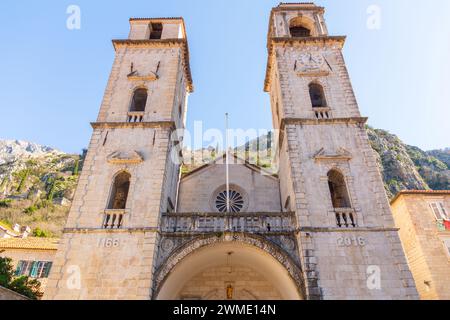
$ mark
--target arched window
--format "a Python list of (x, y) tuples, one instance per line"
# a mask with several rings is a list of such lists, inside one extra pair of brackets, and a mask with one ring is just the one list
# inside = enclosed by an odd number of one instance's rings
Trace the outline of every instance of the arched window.
[(115, 177), (112, 188), (111, 192), (110, 201), (109, 199), (108, 209), (113, 210), (125, 210), (126, 206), (128, 195), (130, 185), (130, 181), (131, 175), (126, 172), (121, 172)]
[(335, 209), (347, 208), (351, 208), (351, 204), (344, 177), (341, 173), (336, 170), (331, 170), (328, 174), (328, 183), (330, 191), (332, 203)]
[(147, 90), (143, 88), (138, 88), (140, 89), (135, 90), (130, 108), (130, 112), (144, 112), (146, 106), (148, 94), (147, 95)]
[(302, 26), (292, 26), (291, 25), (290, 30), (291, 37), (309, 37), (311, 36), (311, 32), (309, 29)]
[(315, 83), (311, 83), (309, 86), (309, 91), (313, 109), (314, 108), (320, 108), (327, 107), (327, 104), (323, 88), (320, 84)]
[(289, 24), (290, 33), (291, 37), (310, 37), (312, 34), (311, 30), (314, 28), (314, 23), (305, 17), (296, 17), (291, 20)]

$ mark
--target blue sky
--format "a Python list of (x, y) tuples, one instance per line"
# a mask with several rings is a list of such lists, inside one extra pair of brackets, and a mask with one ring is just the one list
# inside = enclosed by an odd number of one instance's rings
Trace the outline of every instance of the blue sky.
[[(189, 98), (188, 128), (192, 128), (194, 120), (203, 120), (204, 128), (223, 128), (223, 114), (229, 111), (231, 128), (272, 128), (268, 95), (262, 91), (267, 57), (266, 40), (269, 12), (280, 1), (258, 0), (236, 0), (100, 1), (73, 0), (69, 1), (43, 0), (39, 1), (1, 0), (0, 5), (0, 36), (2, 43), (0, 57), (0, 105), (1, 115), (0, 138), (21, 139), (52, 146), (67, 152), (78, 152), (88, 145), (91, 133), (90, 122), (96, 119), (114, 56), (111, 39), (127, 37), (129, 29), (128, 17), (184, 16), (186, 22), (191, 55), (191, 66), (196, 90)], [(324, 0), (315, 2), (326, 7), (326, 20), (331, 35), (348, 35), (344, 53), (362, 114), (369, 117), (369, 124), (396, 134), (407, 143), (426, 149), (449, 147), (450, 91), (450, 2), (446, 0), (419, 1), (415, 0)], [(81, 8), (81, 30), (66, 29), (66, 9), (73, 3)], [(367, 29), (367, 7), (377, 5), (381, 10), (381, 30)]]

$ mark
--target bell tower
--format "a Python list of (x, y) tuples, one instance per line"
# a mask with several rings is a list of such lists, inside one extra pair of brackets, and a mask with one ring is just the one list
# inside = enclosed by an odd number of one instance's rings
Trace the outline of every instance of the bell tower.
[(280, 169), (279, 173), (282, 201), (296, 212), (299, 252), (308, 299), (417, 299), (418, 295), (400, 243), (375, 157), (365, 130), (366, 118), (361, 116), (342, 54), (345, 36), (329, 36), (324, 17), (324, 9), (311, 3), (281, 4), (271, 11), (268, 39), (268, 62), (264, 89), (270, 94), (274, 129), (280, 129), (278, 157)]
[(92, 124), (93, 132), (84, 166), (46, 290), (44, 299), (150, 299), (152, 295), (154, 264), (159, 239), (158, 230), (161, 213), (172, 211), (175, 206), (180, 167), (175, 155), (180, 155), (178, 139), (173, 137), (174, 130), (184, 128), (188, 94), (193, 91), (189, 62), (189, 51), (183, 18), (134, 18), (129, 20), (131, 28), (128, 39), (112, 40), (116, 55), (97, 121)]

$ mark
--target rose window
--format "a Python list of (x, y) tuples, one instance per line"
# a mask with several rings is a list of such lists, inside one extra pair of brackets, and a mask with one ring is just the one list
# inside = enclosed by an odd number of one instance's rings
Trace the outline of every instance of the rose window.
[(227, 197), (227, 192), (225, 191), (219, 193), (216, 198), (215, 205), (218, 211), (223, 213), (227, 212), (227, 203), (229, 200), (229, 204), (230, 212), (236, 213), (241, 212), (244, 206), (244, 199), (242, 195), (238, 192), (230, 189), (229, 193), (229, 197)]

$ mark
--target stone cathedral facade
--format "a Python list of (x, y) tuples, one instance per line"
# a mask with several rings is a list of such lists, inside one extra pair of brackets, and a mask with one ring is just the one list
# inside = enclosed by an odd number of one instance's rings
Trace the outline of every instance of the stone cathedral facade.
[[(266, 174), (263, 169), (235, 157), (230, 166), (230, 194), (226, 192), (224, 177), (225, 167), (221, 161), (210, 163), (182, 176), (179, 161), (181, 144), (176, 136), (177, 129), (184, 129), (188, 96), (193, 90), (185, 25), (182, 18), (130, 19), (131, 31), (127, 40), (113, 40), (116, 56), (97, 121), (92, 124), (93, 133), (83, 170), (46, 290), (44, 299), (310, 299), (417, 299), (418, 295), (394, 223), (379, 171), (365, 131), (366, 118), (361, 117), (342, 54), (345, 37), (329, 35), (324, 19), (324, 8), (308, 3), (281, 4), (272, 10), (269, 22), (267, 71), (264, 88), (270, 95), (274, 129), (279, 130), (277, 157), (278, 175)], [(227, 213), (227, 200), (232, 211)]]

